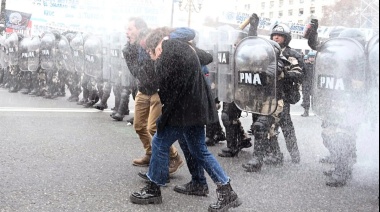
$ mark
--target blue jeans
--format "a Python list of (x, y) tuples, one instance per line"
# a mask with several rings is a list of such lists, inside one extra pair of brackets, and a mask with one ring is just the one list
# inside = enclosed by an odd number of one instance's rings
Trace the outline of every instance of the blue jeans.
[(204, 169), (209, 175), (214, 182), (214, 183), (224, 185), (229, 182), (229, 178), (224, 171), (213, 155), (209, 152), (205, 143), (205, 131), (204, 126), (176, 127), (166, 126), (161, 130), (157, 131), (152, 140), (152, 154), (148, 173), (147, 175), (150, 180), (160, 186), (164, 186), (169, 175), (169, 148), (178, 140), (187, 162), (190, 173), (191, 173), (193, 182), (203, 184), (207, 184), (204, 174)]

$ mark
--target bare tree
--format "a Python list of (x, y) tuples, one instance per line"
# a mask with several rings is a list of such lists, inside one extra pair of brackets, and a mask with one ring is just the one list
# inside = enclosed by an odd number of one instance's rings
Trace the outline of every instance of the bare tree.
[(353, 28), (359, 28), (360, 26), (361, 3), (361, 1), (357, 0), (339, 0), (335, 5), (329, 6), (324, 7), (323, 16), (323, 17), (320, 21), (320, 25), (329, 26), (343, 26)]

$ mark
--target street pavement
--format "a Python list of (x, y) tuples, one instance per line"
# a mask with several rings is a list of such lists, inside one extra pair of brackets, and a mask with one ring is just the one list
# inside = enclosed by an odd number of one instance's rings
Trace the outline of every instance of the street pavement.
[[(166, 187), (162, 188), (163, 204), (145, 206), (135, 205), (130, 202), (129, 195), (143, 187), (145, 182), (136, 175), (140, 171), (146, 171), (148, 168), (139, 168), (132, 166), (132, 160), (143, 155), (143, 148), (132, 126), (128, 125), (126, 121), (120, 122), (113, 121), (110, 117), (110, 110), (100, 111), (85, 108), (66, 101), (67, 97), (50, 100), (39, 97), (31, 97), (20, 93), (12, 94), (0, 88), (0, 212), (27, 211), (45, 212), (65, 211), (72, 212), (81, 211), (96, 212), (100, 211), (155, 212), (190, 212), (207, 211), (208, 205), (216, 200), (215, 186), (208, 176), (210, 192), (208, 197), (196, 197), (177, 194), (173, 190), (175, 185), (187, 183), (191, 178), (186, 166), (179, 170)], [(291, 163), (289, 154), (286, 149), (283, 134), (279, 135), (280, 146), (286, 158), (283, 167), (264, 166), (260, 173), (247, 173), (240, 166), (251, 158), (252, 148), (243, 150), (237, 158), (217, 158), (232, 180), (232, 185), (242, 200), (244, 205), (230, 211), (259, 212), (318, 212), (322, 211), (363, 212), (379, 211), (379, 127), (364, 122), (358, 133), (357, 145), (358, 153), (357, 163), (354, 168), (353, 178), (344, 188), (332, 188), (325, 186), (325, 176), (321, 173), (332, 166), (318, 163), (319, 159), (328, 153), (323, 145), (321, 137), (321, 122), (317, 116), (301, 117), (303, 110), (299, 104), (292, 106), (291, 114), (296, 130), (302, 163), (296, 165)], [(214, 147), (208, 148), (215, 156), (226, 143), (222, 142)], [(249, 130), (251, 115), (241, 119), (245, 129)], [(113, 107), (114, 98), (110, 98), (109, 107)], [(133, 100), (129, 104), (133, 111)]]

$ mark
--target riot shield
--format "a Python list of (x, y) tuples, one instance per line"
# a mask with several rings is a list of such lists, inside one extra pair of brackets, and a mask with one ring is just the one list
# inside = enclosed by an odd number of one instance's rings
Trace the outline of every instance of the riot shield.
[(41, 41), (39, 37), (35, 36), (33, 37), (32, 37), (28, 45), (28, 55), (29, 53), (28, 62), (28, 70), (34, 72), (38, 71), (38, 70), (40, 66), (40, 49)]
[(40, 57), (41, 61), (41, 68), (48, 71), (58, 71), (57, 62), (58, 64), (58, 47), (56, 43), (56, 39), (54, 34), (50, 32), (46, 32), (42, 37), (41, 39), (41, 43), (40, 47), (41, 53)]
[(218, 61), (217, 59), (218, 65), (218, 97), (220, 101), (227, 102), (233, 102), (233, 89), (235, 78), (234, 80), (233, 65), (233, 58), (235, 47), (240, 41), (242, 38), (246, 37), (246, 33), (235, 29), (229, 26), (222, 26), (218, 28)]
[(61, 36), (58, 46), (62, 60), (63, 67), (69, 72), (71, 73), (75, 73), (75, 66), (74, 62), (72, 49), (71, 49), (69, 41), (65, 36)]
[(368, 67), (370, 72), (369, 76), (369, 80), (371, 85), (371, 87), (379, 88), (379, 35), (377, 35), (370, 39), (370, 40), (368, 43), (366, 50), (366, 52), (368, 60)]
[(121, 35), (120, 40), (120, 44), (121, 44), (120, 48), (122, 51), (120, 59), (121, 63), (121, 82), (122, 86), (127, 87), (131, 87), (135, 86), (135, 79), (131, 73), (126, 62), (125, 56), (124, 53), (125, 52), (127, 47), (128, 47), (128, 41), (126, 36), (122, 34)]
[(84, 39), (82, 33), (77, 33), (70, 43), (73, 53), (73, 58), (75, 67), (75, 71), (76, 71), (81, 74), (84, 73)]
[(234, 101), (237, 107), (241, 110), (263, 115), (271, 115), (276, 111), (277, 107), (277, 58), (273, 47), (269, 41), (263, 38), (257, 37), (247, 37), (240, 42), (236, 48), (234, 56), (234, 73), (235, 77), (234, 88)]
[(30, 40), (30, 38), (24, 37), (19, 44), (19, 66), (21, 71), (28, 71), (28, 47)]
[(116, 82), (120, 81), (120, 76), (119, 72), (121, 71), (121, 64), (122, 62), (126, 63), (125, 62), (121, 60), (122, 56), (122, 52), (121, 51), (122, 49), (121, 39), (123, 35), (125, 38), (125, 34), (116, 32), (114, 33), (112, 33), (110, 39), (111, 40), (110, 47), (110, 54), (111, 74), (111, 82), (117, 83)]
[(109, 34), (104, 34), (102, 38), (102, 44), (103, 51), (102, 49), (103, 61), (103, 79), (106, 81), (110, 81), (111, 79), (111, 70), (110, 53), (110, 47), (111, 43), (110, 36)]
[(218, 49), (217, 42), (214, 40), (218, 37), (217, 30), (204, 30), (199, 33), (199, 40), (197, 44), (197, 47), (213, 55), (213, 62), (207, 65), (208, 71), (209, 69), (209, 74), (208, 78), (210, 83), (211, 90), (215, 98), (216, 98), (218, 94), (218, 89), (217, 91), (218, 85)]
[(85, 63), (85, 74), (92, 77), (98, 78), (103, 76), (103, 53), (102, 42), (101, 38), (98, 37), (94, 35), (89, 35), (85, 41), (84, 45)]
[(5, 39), (3, 36), (0, 36), (0, 66), (1, 66), (0, 68), (6, 68), (7, 64), (6, 59), (6, 54)]
[(19, 59), (19, 44), (18, 37), (17, 33), (12, 33), (7, 39), (8, 47), (9, 65), (18, 65)]
[(323, 43), (320, 50), (317, 54), (316, 58), (313, 83), (312, 104), (314, 113), (323, 119), (333, 120), (339, 123), (348, 124), (353, 124), (360, 115), (364, 101), (365, 84), (366, 76), (366, 57), (364, 47), (355, 40), (348, 38), (334, 38)]

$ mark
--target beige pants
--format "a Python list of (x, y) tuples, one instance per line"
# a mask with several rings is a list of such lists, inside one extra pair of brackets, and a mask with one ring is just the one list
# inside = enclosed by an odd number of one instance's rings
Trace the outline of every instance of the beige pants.
[[(152, 136), (156, 133), (157, 129), (156, 122), (157, 118), (161, 115), (161, 111), (162, 107), (158, 93), (154, 94), (150, 96), (144, 94), (140, 92), (138, 92), (135, 98), (135, 109), (134, 124), (134, 128), (140, 139), (147, 155), (152, 155), (152, 149), (151, 144), (152, 140)], [(172, 158), (177, 157), (178, 153), (177, 149), (173, 146), (171, 146), (170, 151), (170, 157)]]

